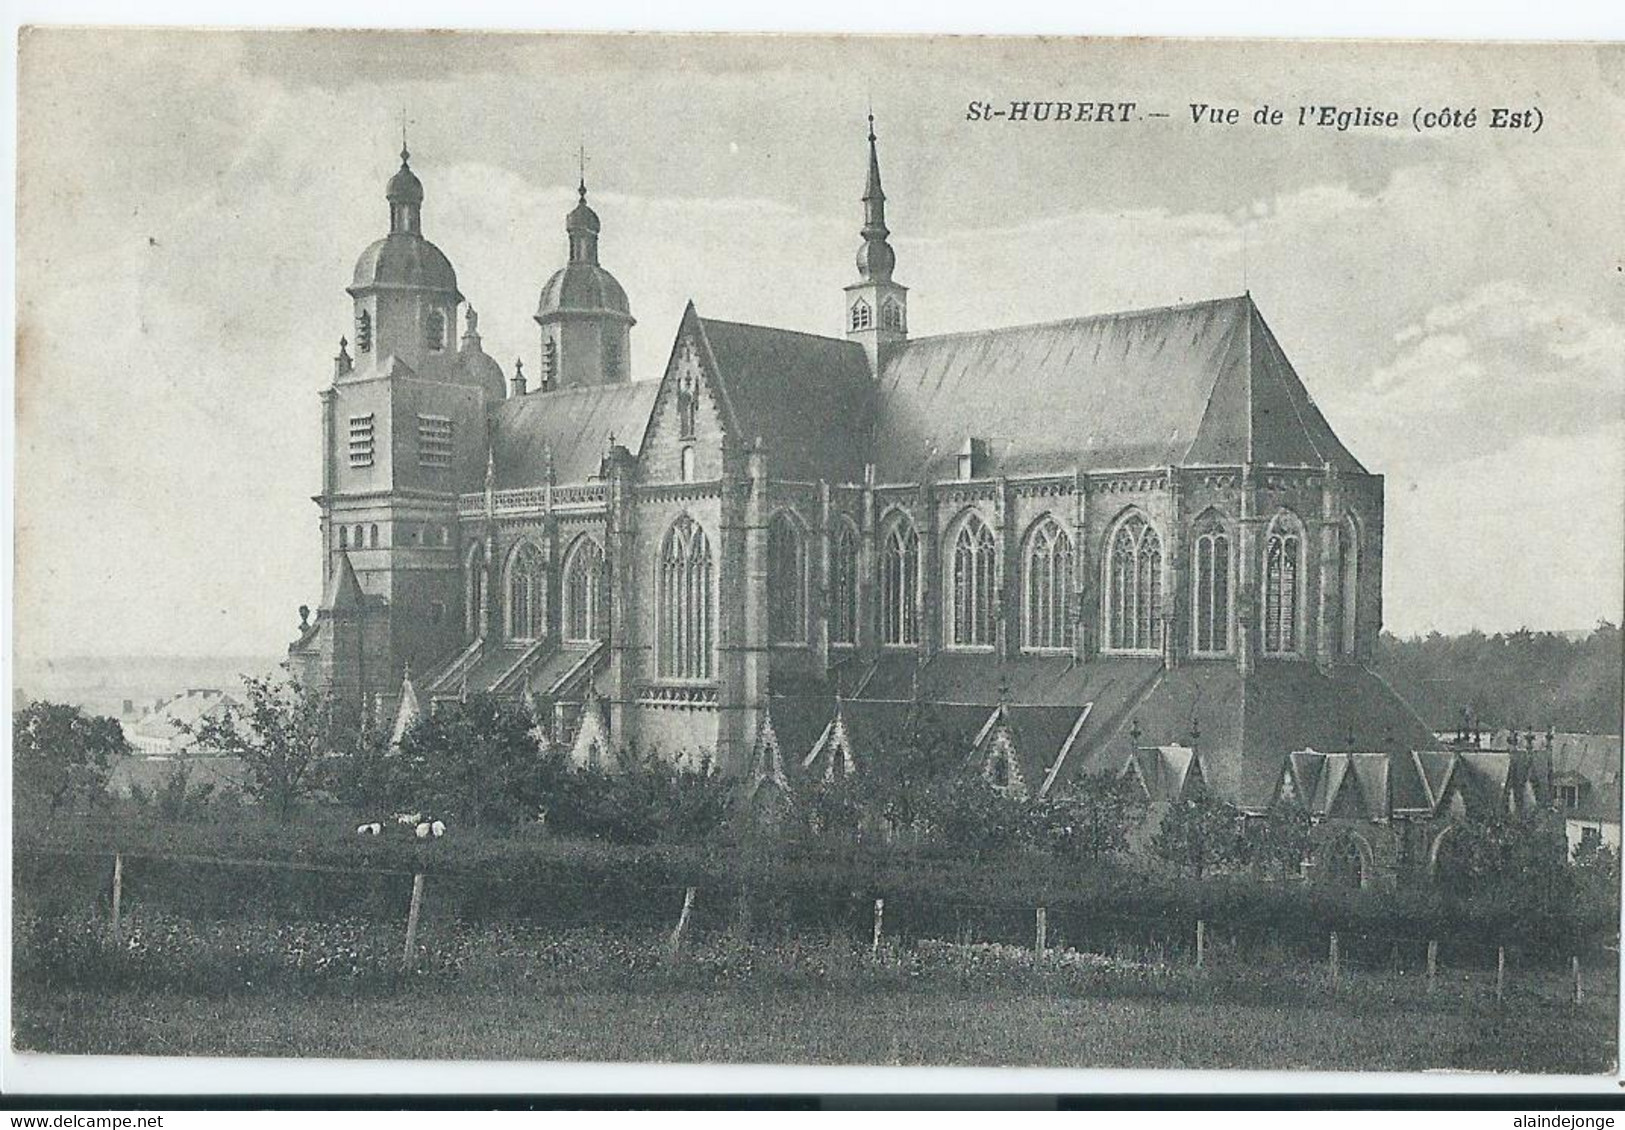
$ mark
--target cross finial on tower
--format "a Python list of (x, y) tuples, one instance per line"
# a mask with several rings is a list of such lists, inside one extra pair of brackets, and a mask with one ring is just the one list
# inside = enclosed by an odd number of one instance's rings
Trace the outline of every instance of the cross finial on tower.
[(401, 124), (402, 146), (400, 155), (403, 165), (407, 164), (410, 155), (407, 143), (407, 112), (404, 105), (401, 110)]
[(586, 193), (584, 174), (585, 161), (584, 150), (584, 143), (582, 143), (578, 150), (578, 167), (579, 171), (578, 188), (578, 196), (581, 201), (585, 203)]

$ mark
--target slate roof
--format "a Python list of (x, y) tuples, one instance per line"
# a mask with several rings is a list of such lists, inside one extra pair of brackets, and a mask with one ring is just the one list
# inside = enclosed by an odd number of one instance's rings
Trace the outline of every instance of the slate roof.
[(913, 339), (890, 355), (882, 375), (874, 459), (881, 482), (907, 482), (954, 477), (958, 451), (969, 436), (987, 441), (990, 474), (1239, 463), (1319, 467), (1327, 463), (1354, 474), (1365, 470), (1335, 437), (1248, 295), (1189, 304), (1042, 324)]
[(547, 482), (549, 451), (556, 483), (577, 485), (597, 476), (610, 434), (636, 456), (660, 386), (659, 381), (636, 381), (600, 386), (576, 387), (528, 394), (503, 400), (493, 411), (494, 486), (498, 489), (541, 486)]
[[(1136, 700), (1098, 724), (1093, 716), (1085, 723), (1073, 756), (1079, 763), (1075, 772), (1116, 773), (1127, 753), (1132, 725), (1139, 723), (1142, 745), (1197, 744), (1206, 783), (1227, 801), (1250, 811), (1263, 811), (1274, 800), (1287, 754), (1299, 752), (1359, 752), (1403, 755), (1405, 764), (1392, 768), (1393, 773), (1411, 772), (1409, 752), (1433, 746), (1434, 738), (1414, 712), (1375, 675), (1361, 668), (1334, 667), (1324, 673), (1310, 663), (1262, 663), (1244, 679), (1231, 662), (1190, 662), (1165, 673)], [(1420, 788), (1419, 783), (1408, 782), (1402, 791), (1408, 798)], [(1299, 776), (1300, 790), (1309, 784)]]
[(458, 295), (455, 271), (447, 258), (439, 248), (419, 234), (408, 232), (393, 232), (368, 246), (357, 259), (350, 290), (359, 291), (375, 287), (425, 287)]
[(766, 447), (771, 477), (796, 481), (861, 482), (867, 460), (875, 390), (863, 348), (855, 342), (748, 324), (698, 318), (691, 305), (684, 321), (697, 325), (716, 368), (714, 373), (742, 442), (761, 437)]

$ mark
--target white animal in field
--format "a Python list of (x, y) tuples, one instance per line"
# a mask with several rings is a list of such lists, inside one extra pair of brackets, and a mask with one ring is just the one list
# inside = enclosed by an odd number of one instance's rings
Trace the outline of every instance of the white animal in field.
[(418, 839), (427, 839), (431, 833), (431, 824), (428, 822), (419, 822), (415, 828), (415, 834)]
[(394, 818), (397, 824), (408, 826), (417, 825), (423, 821), (423, 815), (420, 813), (402, 813), (396, 815)]
[(442, 837), (445, 833), (446, 827), (443, 821), (436, 819), (430, 826), (432, 835), (436, 838)]
[(361, 835), (380, 835), (382, 831), (382, 826), (381, 822), (372, 822), (359, 825), (356, 829), (356, 834)]

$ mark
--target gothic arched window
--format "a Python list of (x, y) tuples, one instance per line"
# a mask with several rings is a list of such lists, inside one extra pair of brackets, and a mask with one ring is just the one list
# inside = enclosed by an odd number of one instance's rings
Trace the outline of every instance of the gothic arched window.
[(507, 637), (516, 640), (531, 640), (540, 638), (546, 634), (546, 615), (547, 607), (545, 562), (539, 550), (529, 542), (523, 542), (510, 558), (507, 583)]
[(857, 640), (858, 606), (858, 533), (850, 521), (840, 520), (831, 547), (829, 588), (830, 598), (830, 643), (835, 644), (855, 644)]
[(898, 517), (888, 528), (883, 537), (880, 556), (879, 599), (882, 643), (890, 645), (915, 645), (918, 641), (918, 601), (920, 584), (918, 535), (906, 518)]
[(1269, 654), (1295, 654), (1301, 647), (1300, 606), (1303, 539), (1295, 520), (1283, 514), (1272, 521), (1265, 544), (1264, 590), (1263, 594), (1264, 626), (1263, 651)]
[(477, 542), (470, 546), (465, 562), (465, 632), (469, 641), (485, 635), (485, 620), (484, 616), (486, 569), (484, 546)]
[(901, 305), (894, 298), (887, 298), (882, 305), (881, 325), (884, 329), (901, 331), (903, 327), (903, 313)]
[(770, 641), (776, 643), (804, 643), (806, 639), (807, 609), (807, 564), (806, 541), (798, 524), (787, 512), (779, 512), (770, 522), (768, 534), (768, 621)]
[(700, 526), (685, 514), (672, 525), (662, 543), (658, 565), (658, 673), (664, 677), (684, 679), (709, 679), (712, 671), (712, 562), (707, 538)]
[(372, 524), (369, 529), (369, 548), (378, 548), (379, 542), (379, 528), (377, 524)]
[(1073, 556), (1071, 539), (1053, 518), (1044, 518), (1029, 536), (1023, 570), (1023, 646), (1032, 649), (1052, 649), (1071, 648), (1073, 641), (1073, 624), (1068, 612), (1068, 596), (1073, 590)]
[(339, 526), (339, 547), (341, 550), (349, 548), (349, 528), (346, 526)]
[(445, 348), (446, 332), (446, 319), (444, 313), (439, 310), (429, 310), (425, 320), (425, 339), (427, 348), (433, 351), (439, 351)]
[(873, 315), (872, 308), (866, 300), (859, 298), (853, 305), (851, 309), (851, 330), (863, 330), (871, 328), (873, 321)]
[(1217, 517), (1209, 513), (1197, 522), (1193, 532), (1192, 564), (1193, 650), (1197, 654), (1218, 655), (1230, 651), (1230, 545), (1227, 532)]
[(1341, 557), (1340, 643), (1342, 655), (1351, 657), (1356, 654), (1358, 635), (1358, 599), (1360, 575), (1360, 542), (1358, 529), (1352, 515), (1346, 515), (1341, 527), (1339, 546)]
[(993, 645), (995, 635), (994, 615), (997, 551), (993, 533), (977, 515), (971, 513), (960, 525), (954, 537), (948, 589), (952, 593), (948, 639), (951, 646), (974, 647)]
[(1143, 516), (1135, 512), (1119, 523), (1111, 539), (1107, 563), (1106, 618), (1108, 622), (1108, 648), (1117, 651), (1156, 652), (1162, 647), (1161, 600), (1161, 575), (1162, 557), (1160, 537)]
[(357, 316), (356, 337), (357, 352), (364, 353), (369, 352), (372, 346), (373, 329), (370, 311), (362, 309)]
[(576, 542), (565, 559), (563, 593), (563, 618), (565, 640), (572, 642), (591, 642), (602, 638), (606, 619), (603, 606), (604, 592), (604, 553), (598, 542), (583, 536)]

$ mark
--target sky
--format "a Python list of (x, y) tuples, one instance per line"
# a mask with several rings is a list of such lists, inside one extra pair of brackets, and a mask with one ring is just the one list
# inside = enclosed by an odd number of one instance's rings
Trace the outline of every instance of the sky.
[[(1247, 289), (1345, 445), (1386, 482), (1385, 625), (1394, 632), (1582, 628), (1621, 617), (1625, 571), (1625, 48), (872, 37), (867, 39), (42, 30), (23, 35), (19, 75), (15, 645), (18, 656), (280, 654), (320, 592), (318, 397), (352, 313), (346, 287), (357, 254), (388, 228), (383, 186), (397, 165), (402, 112), (425, 195), (423, 230), (451, 258), (491, 355), (538, 372), (537, 292), (560, 264), (582, 148), (591, 201), (604, 222), (601, 255), (632, 301), (634, 376), (658, 378), (686, 300), (707, 316), (838, 335), (860, 227), (867, 106), (874, 105), (899, 280), (910, 287), (910, 333), (920, 336), (1230, 295)], [(1326, 129), (1248, 125), (1261, 104), (1382, 108), (1540, 106), (1541, 131)], [(966, 121), (968, 101), (1024, 98), (1130, 102), (1171, 116), (1123, 125), (1020, 125)], [(1238, 107), (1243, 125), (1194, 126), (1190, 102)]]

